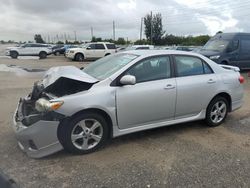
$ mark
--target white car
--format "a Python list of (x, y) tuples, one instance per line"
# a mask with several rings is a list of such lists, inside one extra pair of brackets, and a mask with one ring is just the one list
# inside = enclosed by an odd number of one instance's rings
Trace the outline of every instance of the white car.
[(70, 59), (77, 61), (82, 61), (86, 59), (95, 59), (102, 58), (102, 57), (116, 53), (116, 48), (115, 44), (106, 42), (98, 42), (94, 43), (90, 43), (85, 46), (78, 48), (73, 48), (66, 51), (65, 56)]
[(44, 44), (32, 43), (28, 43), (20, 46), (14, 47), (10, 47), (6, 49), (6, 55), (11, 57), (15, 59), (19, 56), (38, 56), (42, 59), (46, 58), (46, 57), (52, 53), (52, 47), (50, 45)]

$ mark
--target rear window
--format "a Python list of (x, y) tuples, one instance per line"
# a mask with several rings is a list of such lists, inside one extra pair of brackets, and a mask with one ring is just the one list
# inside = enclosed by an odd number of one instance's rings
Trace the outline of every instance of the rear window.
[(116, 48), (115, 44), (106, 44), (107, 48), (110, 49), (116, 49)]

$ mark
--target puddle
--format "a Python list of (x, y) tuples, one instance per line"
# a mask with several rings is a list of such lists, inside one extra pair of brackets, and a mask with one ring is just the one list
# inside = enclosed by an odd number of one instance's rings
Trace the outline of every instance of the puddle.
[(42, 76), (46, 70), (44, 69), (31, 69), (22, 67), (15, 65), (10, 65), (0, 64), (0, 72), (10, 72), (14, 73), (19, 76)]

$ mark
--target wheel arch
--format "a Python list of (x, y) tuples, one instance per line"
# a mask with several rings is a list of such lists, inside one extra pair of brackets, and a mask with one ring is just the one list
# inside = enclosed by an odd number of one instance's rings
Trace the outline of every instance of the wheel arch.
[(84, 53), (80, 52), (76, 52), (74, 56), (74, 60), (75, 60), (77, 55), (79, 54), (83, 55), (84, 60), (85, 58), (85, 57)]
[(233, 111), (232, 110), (232, 100), (230, 94), (229, 94), (226, 92), (221, 92), (217, 94), (210, 100), (209, 105), (208, 103), (206, 110), (213, 99), (214, 100), (216, 97), (220, 96), (218, 97), (223, 97), (224, 98), (228, 101), (229, 107), (229, 112)]
[(111, 55), (111, 53), (106, 53), (105, 56)]
[(45, 53), (48, 54), (46, 51), (42, 50), (39, 52), (39, 56), (41, 53)]
[(57, 132), (57, 136), (59, 136), (58, 134), (60, 127), (65, 126), (64, 124), (67, 124), (68, 121), (73, 118), (79, 115), (79, 114), (88, 113), (96, 113), (104, 117), (105, 121), (106, 120), (110, 130), (109, 131), (109, 138), (112, 138), (113, 136), (113, 123), (111, 118), (109, 114), (103, 110), (102, 109), (94, 108), (87, 108), (89, 109), (84, 109), (79, 111), (75, 113), (71, 116), (62, 120), (59, 125), (58, 128)]

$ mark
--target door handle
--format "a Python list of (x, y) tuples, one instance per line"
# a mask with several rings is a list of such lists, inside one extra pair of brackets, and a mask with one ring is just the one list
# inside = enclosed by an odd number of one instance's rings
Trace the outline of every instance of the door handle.
[(215, 83), (216, 81), (212, 79), (210, 79), (206, 82), (210, 84), (212, 83)]
[(165, 89), (174, 89), (175, 87), (175, 86), (171, 84), (167, 84), (164, 88)]

